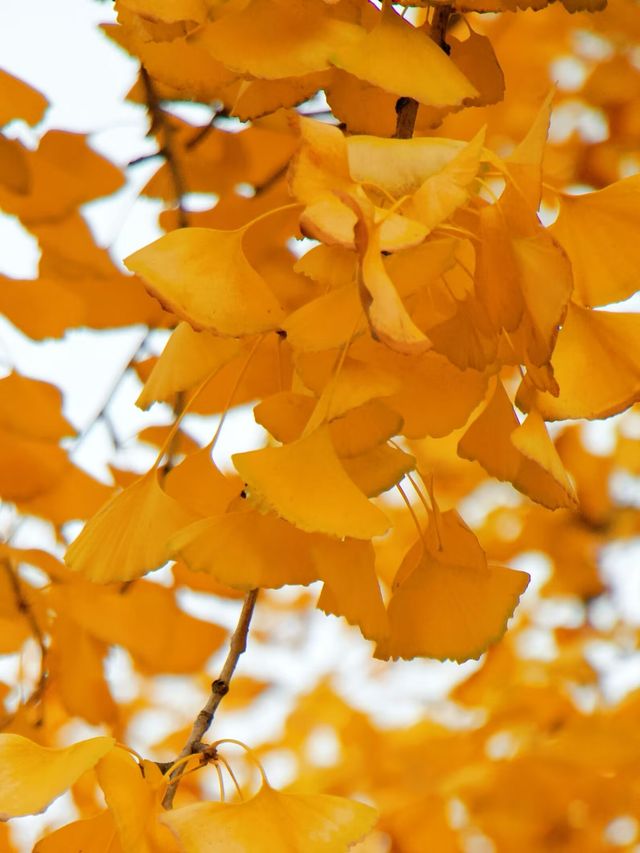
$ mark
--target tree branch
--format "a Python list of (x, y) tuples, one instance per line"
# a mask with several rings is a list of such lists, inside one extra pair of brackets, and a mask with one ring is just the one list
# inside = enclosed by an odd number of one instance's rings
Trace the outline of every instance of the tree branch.
[(151, 119), (150, 133), (156, 129), (162, 132), (164, 139), (158, 153), (164, 157), (171, 176), (174, 187), (176, 208), (179, 227), (183, 228), (188, 226), (187, 212), (184, 207), (183, 198), (187, 191), (182, 169), (173, 149), (173, 137), (175, 130), (162, 107), (149, 73), (142, 65), (139, 73), (145, 90), (145, 95)]
[[(396, 103), (396, 126), (394, 138), (407, 139), (413, 136), (419, 105), (417, 101), (410, 97), (400, 97)], [(429, 36), (448, 56), (450, 48), (446, 41), (446, 33), (449, 20), (453, 8), (450, 4), (434, 5), (433, 17), (430, 25)]]
[[(17, 610), (27, 621), (31, 633), (39, 648), (41, 657), (40, 664), (40, 676), (34, 689), (23, 705), (32, 705), (37, 703), (41, 700), (45, 690), (48, 678), (47, 661), (48, 650), (43, 633), (36, 619), (28, 600), (23, 592), (18, 575), (9, 559), (1, 559), (1, 563), (7, 575), (14, 597)], [(11, 715), (7, 720), (3, 721), (1, 729), (15, 716)], [(42, 724), (42, 711), (36, 724)]]
[[(230, 640), (230, 649), (219, 676), (212, 684), (209, 697), (205, 705), (196, 717), (189, 737), (176, 761), (203, 750), (202, 739), (212, 723), (217, 709), (224, 696), (229, 692), (230, 681), (237, 665), (239, 659), (246, 649), (249, 628), (258, 593), (258, 588), (249, 592), (245, 598), (238, 622)], [(185, 767), (184, 763), (172, 773), (171, 780), (163, 799), (163, 805), (165, 809), (171, 809), (177, 788)]]

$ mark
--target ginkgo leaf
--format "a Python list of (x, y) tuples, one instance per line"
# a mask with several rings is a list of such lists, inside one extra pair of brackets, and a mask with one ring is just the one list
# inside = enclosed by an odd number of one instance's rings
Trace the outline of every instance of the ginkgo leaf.
[(66, 853), (91, 849), (97, 853), (123, 853), (122, 849), (117, 842), (116, 829), (113, 818), (108, 809), (90, 818), (74, 821), (44, 836), (33, 848), (33, 853)]
[[(305, 427), (307, 433), (311, 432), (323, 423), (331, 421), (343, 415), (347, 412), (373, 399), (388, 397), (398, 390), (400, 383), (399, 378), (390, 372), (376, 366), (347, 356), (341, 360), (321, 391), (320, 397), (314, 410)], [(317, 386), (314, 390), (320, 390)]]
[(31, 126), (35, 125), (41, 120), (48, 105), (48, 101), (43, 94), (23, 81), (4, 70), (0, 68), (0, 127), (15, 119), (21, 119)]
[(62, 394), (56, 386), (12, 372), (0, 381), (0, 427), (25, 437), (54, 441), (75, 434), (75, 429), (61, 413)]
[(191, 21), (200, 23), (207, 18), (207, 5), (205, 0), (119, 0), (119, 6), (145, 18), (165, 23), (173, 23), (181, 21)]
[(319, 90), (325, 88), (329, 74), (326, 70), (305, 75), (273, 80), (257, 80), (245, 81), (241, 84), (232, 106), (231, 113), (243, 121), (254, 119), (281, 108), (291, 107), (306, 100)]
[(185, 457), (183, 461), (169, 472), (164, 483), (164, 489), (167, 494), (196, 515), (209, 516), (225, 511), (232, 500), (240, 494), (241, 484), (236, 480), (221, 473), (211, 458), (211, 445), (206, 445)]
[(44, 747), (20, 735), (14, 734), (0, 734), (0, 819), (6, 820), (12, 817), (39, 813), (45, 810), (49, 804), (67, 790), (86, 771), (90, 769), (113, 748), (115, 741), (112, 737), (96, 737), (59, 749)]
[(169, 558), (167, 543), (169, 535), (194, 520), (194, 515), (163, 491), (159, 483), (157, 469), (152, 469), (128, 488), (113, 497), (85, 526), (78, 537), (67, 550), (65, 561), (69, 567), (96, 583), (132, 580), (164, 564)]
[(619, 313), (590, 310), (571, 303), (553, 355), (552, 364), (560, 392), (557, 397), (537, 391), (525, 377), (516, 397), (516, 404), (525, 411), (535, 407), (546, 421), (582, 418), (592, 419), (605, 418), (622, 411), (640, 398), (640, 358), (638, 352), (640, 341), (640, 315), (632, 313)]
[(289, 315), (282, 326), (287, 333), (287, 339), (294, 350), (301, 352), (316, 351), (335, 348), (343, 344), (360, 333), (366, 326), (366, 321), (356, 286), (347, 285), (336, 289), (307, 303)]
[(374, 497), (391, 488), (399, 482), (407, 473), (415, 468), (416, 462), (414, 457), (397, 448), (384, 444), (380, 445), (364, 453), (341, 460), (345, 470), (358, 487), (369, 497)]
[(0, 133), (0, 183), (14, 193), (25, 195), (29, 192), (31, 184), (30, 174), (27, 157), (20, 141), (8, 139)]
[(273, 514), (263, 515), (254, 509), (217, 515), (197, 521), (177, 533), (169, 543), (173, 555), (179, 556), (190, 569), (211, 574), (219, 582), (236, 589), (248, 590), (260, 587), (278, 588), (286, 584), (306, 585), (317, 579), (309, 550), (309, 537), (292, 525)]
[(194, 328), (209, 330), (228, 336), (242, 336), (277, 328), (282, 319), (282, 310), (268, 285), (249, 263), (243, 248), (245, 229), (226, 231), (198, 228), (174, 230), (126, 258), (128, 268), (142, 276), (154, 296), (168, 309), (189, 322)]
[(289, 183), (293, 197), (306, 204), (311, 204), (329, 193), (338, 190), (347, 192), (353, 188), (353, 182), (350, 177), (347, 141), (341, 130), (334, 126), (302, 117), (291, 118), (301, 137), (301, 143), (298, 150), (292, 159), (289, 169)]
[(430, 231), (454, 213), (456, 209), (466, 202), (469, 194), (469, 186), (476, 176), (479, 170), (485, 134), (484, 128), (438, 173), (429, 177), (412, 196), (409, 203), (409, 208), (416, 219), (426, 225)]
[[(58, 612), (72, 617), (88, 634), (110, 645), (119, 645), (127, 650), (140, 670), (147, 673), (187, 673), (201, 670), (210, 656), (225, 641), (226, 631), (219, 626), (190, 616), (177, 606), (175, 591), (154, 583), (139, 581), (129, 587), (124, 595), (118, 588), (97, 587), (90, 583), (81, 581), (62, 586), (51, 596)], [(142, 614), (154, 614), (153, 630), (140, 630)]]
[(242, 9), (233, 11), (207, 26), (199, 33), (197, 42), (206, 48), (214, 58), (232, 69), (258, 78), (273, 79), (303, 75), (322, 70), (328, 67), (330, 57), (341, 47), (361, 38), (365, 32), (361, 27), (331, 14), (329, 6), (320, 0), (303, 0), (295, 4), (284, 4), (278, 0), (251, 0)]
[(575, 493), (546, 429), (544, 422), (537, 412), (532, 413), (524, 424), (520, 425), (502, 383), (498, 383), (494, 392), (486, 407), (465, 433), (458, 445), (458, 454), (464, 458), (477, 461), (491, 474), (502, 480), (508, 480), (519, 490), (534, 500), (551, 509), (575, 506), (576, 500)]
[[(328, 246), (337, 246), (349, 249), (355, 248), (354, 231), (357, 221), (357, 216), (354, 211), (335, 195), (326, 195), (307, 206), (300, 218), (300, 228), (306, 236), (320, 240)], [(428, 233), (427, 227), (421, 222), (381, 209), (375, 209), (374, 219), (379, 225), (381, 251), (392, 252), (412, 247), (421, 243)]]
[(568, 254), (574, 272), (576, 301), (586, 306), (598, 306), (621, 301), (632, 295), (639, 289), (638, 270), (640, 263), (640, 247), (636, 238), (640, 195), (640, 176), (633, 175), (595, 192), (578, 195), (561, 195), (560, 200), (560, 213), (550, 230)]
[(69, 465), (66, 452), (57, 443), (24, 437), (14, 431), (0, 428), (0, 498), (10, 501), (29, 501), (40, 495), (53, 489)]
[(371, 543), (348, 539), (341, 542), (323, 537), (313, 543), (313, 552), (319, 577), (325, 582), (316, 606), (325, 613), (343, 617), (351, 624), (359, 627), (364, 637), (371, 640), (381, 641), (388, 634), (388, 622), (377, 577), (375, 573), (375, 552)]
[(400, 352), (414, 354), (424, 352), (432, 346), (430, 340), (416, 325), (409, 314), (384, 266), (381, 254), (379, 229), (366, 224), (364, 220), (360, 220), (359, 226), (366, 230), (366, 242), (361, 249), (361, 268), (360, 291), (365, 311), (369, 320), (373, 337), (382, 341), (390, 347)]
[(185, 853), (201, 853), (221, 849), (246, 853), (268, 848), (275, 853), (303, 850), (307, 853), (341, 853), (371, 830), (377, 818), (377, 812), (369, 806), (339, 797), (321, 794), (303, 794), (283, 793), (275, 790), (265, 783), (256, 796), (238, 805), (214, 802), (197, 803), (162, 814), (161, 819), (176, 835)]
[[(378, 23), (364, 38), (336, 49), (331, 58), (333, 64), (359, 78), (389, 91), (411, 97), (422, 103), (437, 106), (457, 104), (478, 95), (477, 90), (442, 50), (431, 39), (425, 31), (418, 30), (396, 13), (390, 3), (384, 8)], [(397, 62), (400, 55), (404, 61)]]
[(36, 280), (17, 280), (2, 276), (0, 280), (0, 311), (9, 321), (26, 335), (36, 340), (62, 337), (68, 328), (81, 325), (86, 315), (85, 307), (81, 299), (60, 282), (41, 277)]
[(114, 820), (123, 851), (133, 851), (145, 853), (155, 850), (173, 851), (178, 849), (168, 829), (157, 821), (160, 810), (161, 787), (153, 785), (154, 780), (124, 749), (116, 748), (103, 757), (96, 766), (96, 776)]
[(240, 352), (241, 346), (239, 342), (226, 338), (220, 338), (206, 331), (196, 332), (188, 322), (181, 322), (173, 332), (147, 380), (136, 402), (140, 408), (147, 409), (153, 402), (160, 401), (168, 402), (177, 392), (189, 390), (229, 361)]
[[(70, 618), (57, 618), (54, 624), (49, 651), (49, 676), (55, 684), (65, 708), (70, 715), (82, 718), (92, 725), (103, 723), (114, 723), (117, 718), (117, 706), (108, 688), (104, 673), (104, 663), (108, 650), (108, 646), (91, 635)], [(78, 670), (82, 672), (82, 678), (77, 677)], [(70, 660), (74, 660), (74, 667), (69, 666)]]
[(482, 568), (476, 566), (441, 562), (425, 551), (423, 543), (418, 541), (408, 553), (400, 572), (406, 577), (394, 591), (388, 609), (390, 628), (389, 638), (378, 645), (374, 656), (385, 659), (390, 657), (410, 659), (417, 656), (463, 661), (477, 658), (502, 636), (517, 604), (529, 581), (529, 577), (526, 573), (492, 565)]
[(261, 510), (271, 510), (301, 529), (310, 532), (319, 532), (340, 537), (349, 536), (358, 539), (367, 539), (385, 532), (389, 523), (384, 513), (368, 501), (345, 472), (334, 450), (326, 426), (293, 443), (279, 447), (268, 447), (261, 450), (235, 454), (232, 459), (236, 468), (247, 484), (251, 501)]
[(436, 137), (404, 139), (383, 139), (373, 136), (350, 136), (346, 141), (349, 172), (353, 180), (359, 183), (378, 187), (397, 199), (413, 193), (430, 177), (438, 173), (465, 147), (466, 143), (458, 140)]
[(81, 468), (68, 462), (61, 470), (51, 487), (25, 498), (15, 497), (16, 503), (22, 512), (43, 518), (51, 522), (54, 526), (59, 527), (69, 521), (80, 519), (84, 520), (98, 511), (111, 495), (112, 489), (89, 474)]

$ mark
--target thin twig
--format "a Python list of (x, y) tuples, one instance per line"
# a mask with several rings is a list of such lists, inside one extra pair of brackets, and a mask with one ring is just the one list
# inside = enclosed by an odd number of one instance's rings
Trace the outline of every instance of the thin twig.
[[(400, 97), (396, 103), (396, 126), (394, 138), (407, 139), (413, 136), (419, 105), (418, 101), (410, 97)], [(448, 56), (450, 48), (446, 41), (446, 35), (449, 19), (453, 8), (450, 4), (435, 5), (429, 32), (430, 37)]]
[[(220, 703), (229, 690), (230, 681), (237, 665), (239, 659), (246, 649), (249, 628), (259, 590), (255, 589), (249, 592), (245, 598), (238, 622), (230, 640), (230, 649), (219, 676), (212, 684), (210, 694), (206, 703), (195, 719), (190, 735), (176, 761), (203, 750), (202, 739), (210, 726)], [(168, 787), (163, 800), (164, 809), (171, 809), (178, 785), (183, 772), (184, 765), (180, 765), (172, 774), (172, 780)]]
[[(33, 691), (23, 704), (25, 706), (33, 705), (40, 702), (45, 691), (48, 677), (47, 660), (48, 650), (43, 633), (36, 619), (28, 600), (24, 594), (17, 574), (10, 560), (5, 558), (0, 561), (6, 573), (13, 592), (17, 610), (27, 621), (30, 631), (40, 650), (40, 675), (37, 683)], [(35, 725), (41, 725), (43, 721), (42, 709)], [(7, 720), (3, 721), (1, 728), (5, 726), (15, 715), (11, 715)]]
[(176, 208), (179, 227), (188, 227), (187, 211), (184, 207), (184, 197), (187, 191), (182, 169), (173, 149), (173, 138), (175, 130), (161, 104), (150, 76), (145, 68), (141, 67), (140, 73), (145, 92), (145, 96), (151, 120), (150, 134), (156, 130), (163, 133), (164, 138), (160, 151), (164, 157), (171, 176), (174, 188)]
[(103, 421), (109, 433), (115, 448), (118, 449), (120, 441), (117, 435), (113, 424), (108, 417), (108, 409), (116, 393), (120, 387), (130, 367), (132, 367), (136, 359), (143, 349), (150, 335), (150, 330), (147, 329), (128, 360), (126, 365), (112, 385), (99, 410), (81, 430), (76, 436), (71, 447), (75, 450), (86, 438), (99, 421)]

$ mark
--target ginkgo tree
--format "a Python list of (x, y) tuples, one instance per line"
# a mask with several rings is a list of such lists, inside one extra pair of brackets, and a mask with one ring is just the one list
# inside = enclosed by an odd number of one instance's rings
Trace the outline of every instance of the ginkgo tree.
[[(16, 120), (37, 127), (47, 99), (5, 69), (0, 79), (0, 206), (37, 240), (42, 254), (36, 279), (1, 281), (0, 308), (14, 327), (35, 341), (63, 338), (69, 330), (141, 327), (145, 334), (122, 375), (137, 377), (140, 410), (171, 411), (171, 423), (146, 426), (130, 444), (155, 447), (156, 460), (142, 472), (119, 465), (109, 397), (97, 416), (113, 433), (111, 483), (98, 480), (73, 460), (79, 437), (56, 386), (11, 370), (0, 381), (0, 497), (13, 515), (8, 535), (0, 547), (0, 655), (38, 657), (38, 674), (1, 684), (0, 812), (5, 820), (40, 813), (67, 790), (75, 815), (37, 840), (37, 853), (188, 851), (341, 851), (355, 844), (362, 853), (635, 849), (640, 791), (634, 770), (640, 757), (637, 693), (610, 701), (602, 654), (637, 656), (637, 627), (605, 569), (608, 555), (633, 550), (638, 536), (640, 317), (626, 302), (640, 289), (640, 65), (640, 8), (634, 0), (602, 0), (371, 3), (367, 0), (116, 0), (117, 21), (103, 32), (140, 63), (128, 100), (147, 112), (154, 151), (121, 168), (95, 152), (84, 135), (52, 130), (28, 148), (14, 131)], [(382, 682), (396, 660), (481, 661), (454, 685), (445, 707), (404, 728), (381, 724), (374, 708), (325, 677), (280, 709), (280, 733), (252, 740), (250, 713), (278, 684), (234, 672), (247, 646), (271, 653), (281, 623), (303, 626), (314, 606), (360, 631), (342, 634), (344, 643), (370, 645), (369, 676), (383, 705), (401, 701)], [(161, 237), (120, 261), (95, 241), (83, 205), (116, 192), (141, 159), (158, 164), (141, 195), (162, 201)], [(184, 720), (140, 754), (134, 734), (140, 720), (163, 704), (157, 685), (167, 673), (182, 679)], [(266, 438), (217, 465), (217, 445), (236, 413), (249, 407)], [(106, 670), (113, 648), (124, 649), (138, 688), (129, 700), (117, 696)], [(223, 603), (237, 621), (229, 632), (215, 617), (195, 618), (184, 606), (184, 591)], [(13, 536), (32, 517), (49, 525), (52, 547), (22, 547)], [(278, 751), (294, 756), (290, 784), (278, 789), (265, 769)], [(234, 707), (248, 710), (231, 738), (216, 735), (216, 722)], [(607, 450), (593, 450), (584, 422), (612, 418), (606, 426)], [(187, 101), (209, 108), (210, 121), (192, 125), (178, 108)], [(204, 442), (193, 439), (191, 417), (219, 416)], [(524, 596), (534, 553), (548, 575)], [(319, 757), (311, 746), (319, 725), (333, 746)], [(563, 84), (561, 62), (579, 67), (580, 84)], [(4, 849), (15, 850), (10, 823), (0, 833)], [(68, 739), (74, 720), (93, 736)], [(607, 127), (600, 137), (584, 131), (592, 121)], [(208, 677), (212, 654), (222, 669)]]

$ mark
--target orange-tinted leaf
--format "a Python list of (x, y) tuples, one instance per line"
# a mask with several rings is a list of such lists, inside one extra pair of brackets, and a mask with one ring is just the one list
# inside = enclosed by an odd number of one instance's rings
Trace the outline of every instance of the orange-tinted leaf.
[(44, 112), (48, 105), (47, 99), (38, 91), (23, 81), (4, 70), (0, 69), (0, 127), (15, 119), (21, 119), (30, 125), (35, 125), (42, 119)]

